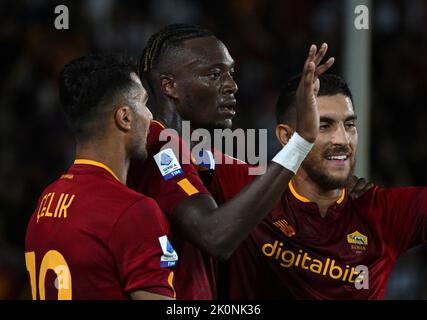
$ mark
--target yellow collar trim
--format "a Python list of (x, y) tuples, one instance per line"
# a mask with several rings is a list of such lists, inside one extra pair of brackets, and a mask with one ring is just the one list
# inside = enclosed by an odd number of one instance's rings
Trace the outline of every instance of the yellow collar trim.
[(164, 129), (167, 127), (163, 124), (163, 123), (157, 120), (153, 120), (151, 121), (158, 124)]
[(74, 164), (78, 164), (91, 165), (102, 168), (109, 172), (112, 176), (120, 182), (121, 182), (119, 178), (116, 175), (109, 167), (104, 164), (93, 160), (85, 159), (76, 159), (74, 162)]
[(343, 203), (341, 202), (344, 200), (345, 196), (345, 189), (342, 189), (342, 192), (340, 197), (337, 201), (337, 204)]
[(294, 187), (293, 184), (292, 180), (291, 180), (288, 185), (291, 192), (294, 196), (294, 197), (303, 202), (311, 202), (310, 200), (304, 197), (297, 192)]
[[(306, 202), (311, 202), (309, 199), (299, 194), (295, 189), (293, 185), (293, 181), (291, 180), (288, 185), (290, 190), (294, 197), (303, 202), (308, 203)], [(342, 192), (339, 199), (335, 202), (338, 204), (341, 204), (345, 197), (345, 189), (342, 189)]]

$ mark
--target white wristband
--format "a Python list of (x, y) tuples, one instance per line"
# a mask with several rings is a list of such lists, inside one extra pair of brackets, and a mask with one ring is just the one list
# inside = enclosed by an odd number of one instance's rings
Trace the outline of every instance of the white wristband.
[(272, 160), (273, 161), (281, 165), (292, 172), (296, 173), (301, 164), (307, 155), (310, 151), (314, 143), (310, 143), (303, 138), (296, 132), (295, 132), (290, 139), (286, 145), (276, 155)]

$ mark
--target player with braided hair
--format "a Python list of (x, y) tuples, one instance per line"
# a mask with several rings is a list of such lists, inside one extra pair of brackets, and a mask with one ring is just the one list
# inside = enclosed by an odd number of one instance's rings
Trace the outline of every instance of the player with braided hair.
[[(311, 46), (303, 70), (303, 76), (298, 89), (296, 135), (276, 156), (268, 167), (265, 174), (257, 178), (228, 202), (219, 206), (203, 184), (194, 164), (181, 163), (171, 149), (161, 150), (165, 143), (159, 140), (160, 132), (166, 127), (181, 132), (183, 120), (189, 120), (192, 128), (231, 128), (236, 102), (234, 95), (238, 89), (233, 77), (234, 62), (225, 45), (208, 31), (195, 26), (178, 24), (168, 26), (151, 37), (140, 61), (140, 76), (150, 89), (149, 106), (153, 112), (155, 121), (151, 123), (147, 146), (149, 156), (145, 163), (134, 162), (129, 175), (128, 184), (137, 190), (154, 198), (168, 216), (176, 236), (175, 241), (181, 262), (177, 267), (175, 285), (178, 299), (216, 299), (216, 272), (214, 258), (226, 259), (273, 207), (310, 149), (318, 133), (319, 119), (315, 97), (319, 88), (318, 76), (331, 67), (335, 59), (330, 58), (325, 64), (319, 65), (327, 50), (327, 45), (323, 45), (318, 52), (316, 45)], [(180, 136), (174, 138), (185, 152), (188, 148)]]

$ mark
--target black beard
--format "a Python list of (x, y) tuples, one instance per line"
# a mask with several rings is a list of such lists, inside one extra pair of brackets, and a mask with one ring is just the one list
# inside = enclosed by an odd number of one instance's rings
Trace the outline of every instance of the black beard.
[(353, 160), (353, 163), (351, 163), (349, 174), (346, 178), (342, 179), (333, 178), (326, 173), (325, 170), (320, 170), (323, 169), (315, 165), (314, 166), (309, 163), (303, 164), (304, 168), (308, 175), (310, 179), (314, 182), (321, 188), (327, 190), (332, 190), (345, 188), (349, 184), (350, 180), (354, 173), (355, 167), (355, 160)]

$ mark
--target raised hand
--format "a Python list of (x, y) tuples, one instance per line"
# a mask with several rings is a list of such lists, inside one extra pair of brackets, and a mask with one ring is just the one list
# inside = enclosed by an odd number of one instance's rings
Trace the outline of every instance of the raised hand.
[(318, 107), (316, 98), (320, 87), (320, 83), (318, 76), (322, 74), (332, 66), (335, 60), (333, 57), (329, 58), (324, 64), (320, 65), (319, 64), (323, 59), (328, 49), (327, 43), (323, 43), (318, 53), (316, 45), (311, 45), (308, 56), (305, 62), (299, 85), (296, 93), (297, 115), (296, 132), (306, 140), (310, 142), (314, 142), (318, 134), (319, 126), (319, 118)]

